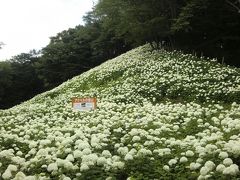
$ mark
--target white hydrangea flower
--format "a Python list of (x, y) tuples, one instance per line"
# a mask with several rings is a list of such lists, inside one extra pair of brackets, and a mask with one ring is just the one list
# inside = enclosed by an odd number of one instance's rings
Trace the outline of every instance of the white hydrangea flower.
[(36, 177), (34, 176), (26, 176), (24, 180), (36, 180)]
[(163, 168), (165, 171), (169, 171), (170, 169), (171, 168), (167, 165), (164, 165)]
[(5, 179), (9, 179), (13, 176), (12, 175), (11, 171), (7, 169), (2, 175), (2, 178)]
[(231, 158), (226, 158), (223, 160), (223, 164), (226, 166), (231, 166), (229, 165), (233, 164), (233, 162)]
[(200, 169), (200, 174), (203, 176), (205, 176), (209, 173), (210, 169), (204, 166)]
[(181, 157), (179, 161), (180, 163), (184, 163), (188, 161), (189, 160), (185, 157)]
[(100, 139), (94, 136), (93, 138), (92, 136), (91, 142), (91, 146), (94, 147), (98, 147), (99, 145)]
[(220, 151), (219, 156), (221, 159), (225, 159), (228, 158), (228, 153), (226, 152), (221, 152)]
[(26, 176), (23, 172), (19, 172), (14, 176), (16, 177), (12, 180), (24, 180)]
[(235, 169), (236, 173), (240, 172), (239, 171), (239, 166), (237, 164), (233, 164), (231, 165), (230, 166), (230, 167)]
[(198, 163), (202, 163), (203, 161), (203, 159), (201, 158), (199, 158), (195, 161)]
[(211, 161), (207, 161), (204, 166), (206, 167), (211, 171), (215, 168), (215, 164)]
[(64, 179), (62, 180), (71, 180), (71, 178), (66, 176), (62, 178)]
[(218, 172), (222, 172), (221, 173), (224, 171), (225, 167), (223, 164), (219, 164), (216, 168), (217, 173)]
[(194, 152), (190, 150), (188, 150), (187, 152), (186, 150), (186, 155), (187, 157), (191, 157), (194, 156)]
[(65, 158), (63, 161), (63, 159), (59, 159), (59, 157), (56, 161), (56, 162), (59, 167), (63, 167), (66, 162)]
[(138, 155), (141, 156), (152, 155), (152, 154), (151, 150), (143, 148), (142, 148), (138, 151)]
[(205, 180), (205, 176), (201, 175), (199, 175), (198, 178), (198, 180)]
[(66, 155), (67, 154), (72, 152), (72, 149), (70, 148), (66, 148), (65, 151)]
[(66, 160), (71, 161), (69, 162), (74, 162), (74, 158), (72, 154), (68, 154), (68, 157), (67, 155)]
[(57, 163), (53, 163), (49, 164), (47, 168), (48, 172), (57, 171), (58, 170), (58, 166)]
[(115, 168), (122, 169), (124, 166), (125, 165), (124, 162), (117, 161), (119, 162), (113, 162), (112, 166)]
[(88, 148), (86, 148), (82, 151), (83, 155), (87, 155), (92, 153), (92, 151)]
[(83, 171), (87, 171), (89, 168), (89, 166), (85, 164), (81, 164), (80, 171), (82, 172)]
[(40, 149), (37, 153), (38, 156), (47, 156), (48, 155), (48, 151), (45, 149)]
[(49, 167), (47, 166), (49, 165), (44, 164), (40, 167), (45, 168)]
[(83, 174), (81, 173), (76, 173), (76, 176), (79, 177)]
[(178, 125), (174, 125), (173, 128), (176, 132), (179, 128), (179, 126)]
[(229, 167), (227, 167), (223, 170), (223, 174), (226, 175), (233, 175), (233, 176), (239, 173), (239, 169), (237, 165), (235, 164), (230, 165)]
[(129, 151), (129, 155), (130, 154), (133, 156), (137, 154), (137, 150), (133, 148)]
[(90, 146), (88, 142), (80, 142), (78, 145), (78, 149), (81, 150), (83, 150), (87, 148), (90, 148)]
[(125, 161), (133, 160), (133, 156), (129, 153), (127, 154), (126, 155), (124, 158)]
[(74, 166), (73, 165), (70, 161), (65, 161), (64, 168), (69, 169), (67, 170), (72, 170)]
[(132, 140), (133, 142), (137, 142), (141, 140), (142, 139), (138, 136), (133, 136)]
[(19, 151), (15, 154), (18, 156), (22, 156), (24, 154), (20, 151)]
[(99, 157), (97, 160), (97, 165), (102, 165), (106, 164), (107, 160), (105, 157)]
[(132, 137), (133, 136), (140, 134), (139, 133), (138, 129), (133, 128), (129, 133)]
[(205, 179), (210, 179), (212, 176), (212, 174), (209, 174), (205, 176)]
[(18, 171), (16, 170), (18, 169), (17, 166), (11, 164), (9, 165), (8, 165), (7, 169), (11, 171), (12, 172)]
[(82, 162), (86, 163), (88, 165), (93, 165), (97, 162), (98, 158), (97, 154), (93, 153), (94, 154), (84, 155), (82, 157)]
[(122, 155), (126, 155), (127, 154), (129, 150), (128, 151), (128, 147), (120, 147), (117, 151), (118, 153)]
[(29, 148), (31, 149), (37, 147), (37, 145), (38, 143), (34, 141), (32, 141), (31, 143), (30, 141)]
[(82, 151), (78, 150), (75, 150), (73, 153), (74, 158), (77, 158), (75, 159), (80, 158), (81, 158), (83, 154)]
[(26, 160), (23, 158), (16, 156), (11, 158), (12, 162), (14, 162), (14, 163), (19, 165), (23, 164)]
[(102, 152), (102, 156), (106, 157), (107, 158), (113, 157), (111, 156), (113, 155), (109, 152), (111, 151), (105, 150)]
[(169, 160), (168, 164), (170, 165), (168, 166), (172, 166), (176, 164), (177, 162), (177, 160), (175, 159), (170, 159), (172, 160)]
[(193, 162), (189, 164), (191, 165), (189, 166), (190, 170), (195, 170), (200, 168), (202, 166), (200, 165), (202, 164)]

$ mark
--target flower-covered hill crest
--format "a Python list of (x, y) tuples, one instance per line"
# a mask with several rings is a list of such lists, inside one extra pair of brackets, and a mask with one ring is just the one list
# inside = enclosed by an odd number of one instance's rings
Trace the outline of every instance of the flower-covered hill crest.
[[(130, 51), (66, 82), (56, 88), (8, 110), (0, 111), (0, 179), (62, 179), (66, 180), (73, 179), (203, 179), (240, 179), (239, 167), (240, 149), (240, 69), (220, 65), (214, 60), (199, 58), (177, 52), (168, 52), (164, 50), (152, 50), (146, 45)], [(93, 111), (81, 112), (71, 109), (71, 97), (97, 97), (97, 109)]]

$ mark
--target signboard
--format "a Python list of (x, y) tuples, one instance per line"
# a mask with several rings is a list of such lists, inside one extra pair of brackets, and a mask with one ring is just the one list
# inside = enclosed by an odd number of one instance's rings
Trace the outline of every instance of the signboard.
[(87, 111), (96, 109), (96, 102), (97, 102), (96, 98), (73, 98), (72, 101), (72, 105), (73, 109), (79, 110), (82, 111)]

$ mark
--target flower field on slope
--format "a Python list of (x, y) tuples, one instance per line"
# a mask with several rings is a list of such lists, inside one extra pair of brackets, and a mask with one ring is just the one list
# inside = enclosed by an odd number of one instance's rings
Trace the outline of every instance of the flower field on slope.
[[(34, 179), (124, 179), (240, 179), (240, 147), (240, 69), (228, 67), (217, 64), (214, 60), (207, 60), (199, 59), (190, 55), (184, 55), (178, 52), (150, 51), (147, 45), (128, 52), (64, 83), (55, 89), (39, 95), (32, 99), (8, 110), (0, 111), (0, 179), (13, 179), (17, 180)], [(92, 97), (98, 97), (98, 107), (95, 111), (83, 112), (76, 111), (71, 108), (71, 97)]]

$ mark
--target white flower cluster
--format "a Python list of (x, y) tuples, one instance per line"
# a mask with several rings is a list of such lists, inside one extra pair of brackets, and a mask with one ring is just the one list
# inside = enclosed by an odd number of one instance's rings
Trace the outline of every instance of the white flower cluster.
[[(143, 46), (124, 54), (64, 83), (55, 89), (39, 95), (20, 105), (4, 111), (0, 111), (0, 179), (16, 179), (20, 180), (31, 179), (85, 179), (92, 175), (100, 176), (108, 178), (122, 174), (138, 179), (154, 179), (146, 176), (156, 173), (154, 177), (158, 178), (164, 176), (163, 179), (176, 178), (184, 179), (188, 176), (197, 179), (215, 179), (232, 177), (239, 178), (240, 138), (240, 115), (239, 94), (240, 70), (222, 66), (210, 61), (197, 61), (190, 55), (183, 55), (177, 52), (155, 51), (148, 51), (148, 46)], [(88, 97), (97, 95), (98, 101), (98, 108), (94, 111), (80, 112), (71, 108), (71, 97)], [(138, 178), (136, 172), (141, 172)], [(177, 173), (174, 178), (172, 172)]]

